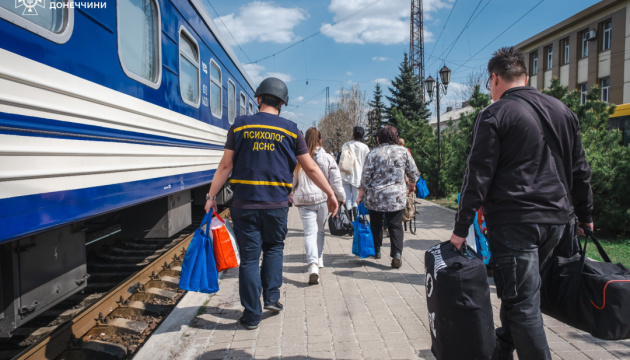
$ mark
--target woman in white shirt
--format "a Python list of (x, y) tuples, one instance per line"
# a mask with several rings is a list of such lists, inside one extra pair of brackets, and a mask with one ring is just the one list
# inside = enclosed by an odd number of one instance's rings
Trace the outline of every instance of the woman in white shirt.
[[(362, 142), (365, 132), (364, 128), (356, 125), (353, 130), (353, 140), (345, 143), (342, 147), (340, 158), (340, 166), (342, 182), (346, 200), (346, 209), (352, 209), (353, 218), (356, 219), (357, 202), (356, 202), (361, 182), (363, 165), (369, 150), (368, 146)], [(350, 168), (343, 168), (341, 164), (345, 161), (348, 156), (352, 164)]]

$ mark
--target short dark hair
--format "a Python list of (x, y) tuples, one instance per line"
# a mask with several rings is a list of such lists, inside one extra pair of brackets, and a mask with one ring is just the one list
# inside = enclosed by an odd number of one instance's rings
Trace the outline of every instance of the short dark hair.
[(398, 130), (394, 127), (390, 125), (386, 125), (377, 132), (377, 136), (379, 143), (379, 144), (383, 144), (387, 143), (393, 145), (397, 145), (398, 140), (399, 136)]
[(281, 99), (273, 95), (265, 94), (261, 95), (260, 94), (261, 99), (261, 103), (270, 106), (277, 108), (281, 108), (282, 101)]
[(360, 126), (355, 126), (353, 129), (353, 139), (358, 141), (363, 140), (365, 132), (364, 128)]
[(516, 48), (512, 46), (510, 47), (504, 47), (494, 52), (492, 57), (488, 63), (488, 73), (490, 77), (493, 73), (499, 76), (504, 80), (509, 82), (528, 74), (527, 73), (525, 59), (523, 53), (516, 49)]

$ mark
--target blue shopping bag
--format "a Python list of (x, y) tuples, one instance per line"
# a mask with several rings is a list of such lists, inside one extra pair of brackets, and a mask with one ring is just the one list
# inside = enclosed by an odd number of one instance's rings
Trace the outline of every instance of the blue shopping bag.
[(421, 175), (416, 185), (417, 187), (418, 193), (418, 197), (423, 199), (427, 197), (429, 194), (429, 190), (426, 183), (426, 180), (422, 179)]
[(365, 217), (367, 211), (361, 202), (357, 211), (359, 215), (356, 221), (352, 222), (354, 229), (352, 252), (355, 255), (365, 258), (376, 255), (375, 254), (374, 242), (369, 223)]
[(200, 226), (196, 231), (188, 247), (183, 261), (179, 286), (183, 290), (207, 293), (215, 293), (219, 290), (218, 275), (213, 251), (210, 225), (210, 221), (212, 214), (206, 214)]

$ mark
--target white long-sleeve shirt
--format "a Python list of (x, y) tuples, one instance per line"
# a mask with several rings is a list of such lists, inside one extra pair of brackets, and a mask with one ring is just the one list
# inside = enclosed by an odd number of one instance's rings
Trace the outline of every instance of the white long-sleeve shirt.
[(343, 181), (348, 183), (355, 187), (360, 187), (361, 184), (362, 172), (366, 157), (369, 151), (368, 146), (363, 143), (359, 141), (351, 140), (343, 145), (341, 150), (342, 154), (346, 149), (350, 149), (355, 159), (353, 168), (351, 173), (347, 174), (341, 171), (341, 177)]

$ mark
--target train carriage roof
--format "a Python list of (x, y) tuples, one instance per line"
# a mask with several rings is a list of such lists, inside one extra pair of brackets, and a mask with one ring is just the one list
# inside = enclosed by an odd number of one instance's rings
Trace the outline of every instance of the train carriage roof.
[(199, 13), (204, 21), (208, 26), (220, 45), (228, 55), (245, 79), (249, 84), (254, 91), (256, 86), (251, 79), (245, 70), (242, 64), (238, 59), (231, 47), (223, 38), (223, 37), (212, 19), (201, 2), (201, 0), (189, 0), (192, 5)]

